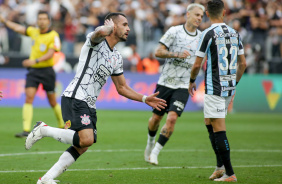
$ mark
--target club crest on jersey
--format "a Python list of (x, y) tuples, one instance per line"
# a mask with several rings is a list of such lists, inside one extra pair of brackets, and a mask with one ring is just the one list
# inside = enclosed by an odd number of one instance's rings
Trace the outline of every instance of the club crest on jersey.
[(63, 128), (67, 129), (71, 127), (71, 121), (69, 120), (65, 123), (65, 127)]
[(81, 123), (84, 125), (89, 125), (90, 123), (90, 119), (88, 115), (85, 114), (82, 116), (79, 117), (82, 118)]

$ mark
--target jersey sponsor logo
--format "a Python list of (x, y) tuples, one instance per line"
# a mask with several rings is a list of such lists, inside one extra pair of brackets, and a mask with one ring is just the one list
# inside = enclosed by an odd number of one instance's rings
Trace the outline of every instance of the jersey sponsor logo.
[(219, 32), (214, 34), (214, 38), (218, 38), (221, 37), (219, 38), (230, 37), (238, 37), (238, 33), (227, 33)]
[(87, 96), (86, 99), (86, 101), (89, 105), (94, 106), (96, 101), (96, 98), (89, 96)]
[(236, 78), (236, 74), (231, 74), (233, 75), (221, 75), (220, 77), (220, 81), (229, 81), (237, 79)]
[(100, 65), (98, 69), (97, 70), (96, 74), (93, 76), (94, 80), (95, 81), (99, 83), (100, 83), (101, 86), (103, 86), (106, 82), (105, 78), (110, 75), (110, 72), (104, 65)]
[(176, 100), (173, 104), (175, 106), (177, 106), (177, 110), (180, 111), (184, 109), (184, 104), (181, 102)]
[(89, 125), (90, 123), (90, 117), (89, 119), (90, 116), (85, 114), (82, 116), (79, 117), (82, 118), (81, 123), (84, 125)]
[(218, 109), (217, 107), (217, 112), (225, 112), (225, 111), (224, 107), (223, 109)]
[(222, 91), (224, 91), (235, 90), (236, 89), (235, 85), (234, 87), (228, 87), (222, 86)]
[(71, 126), (71, 121), (69, 120), (66, 122), (65, 123), (64, 129), (69, 129)]
[(174, 65), (176, 66), (180, 66), (185, 68), (188, 69), (192, 68), (193, 65), (186, 62), (185, 61), (184, 59), (176, 58), (173, 62)]

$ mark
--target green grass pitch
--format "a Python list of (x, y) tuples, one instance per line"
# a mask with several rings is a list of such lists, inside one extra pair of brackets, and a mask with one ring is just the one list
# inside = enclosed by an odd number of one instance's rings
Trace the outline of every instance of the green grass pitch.
[[(71, 166), (67, 171), (57, 178), (61, 184), (183, 184), (194, 183), (198, 184), (215, 183), (214, 181), (209, 181), (208, 178), (215, 168), (215, 157), (208, 138), (208, 134), (204, 124), (202, 112), (184, 112), (181, 118), (179, 118), (173, 135), (160, 154), (158, 166), (153, 166), (145, 162), (143, 156), (147, 138), (147, 124), (152, 112), (146, 111), (114, 111), (97, 109), (98, 119), (98, 142), (94, 145)], [(232, 163), (239, 183), (252, 184), (270, 183), (268, 184), (282, 183), (282, 114), (244, 113), (235, 113), (227, 116), (227, 134), (231, 148)], [(0, 184), (35, 184), (38, 178), (42, 176), (57, 160), (60, 156), (69, 146), (56, 141), (51, 138), (45, 138), (36, 143), (29, 151), (25, 150), (24, 145), (25, 139), (14, 138), (14, 134), (21, 131), (21, 108), (0, 108), (1, 115), (0, 124), (0, 138), (1, 142), (0, 157)], [(53, 112), (50, 108), (34, 108), (34, 121), (42, 120), (52, 127), (57, 125)], [(165, 123), (163, 119), (161, 126)]]

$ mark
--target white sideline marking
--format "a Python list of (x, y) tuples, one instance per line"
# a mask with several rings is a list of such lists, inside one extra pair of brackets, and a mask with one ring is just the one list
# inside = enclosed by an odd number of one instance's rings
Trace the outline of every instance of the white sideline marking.
[[(180, 166), (174, 167), (165, 167), (151, 166), (153, 167), (128, 168), (108, 168), (90, 169), (69, 169), (66, 171), (112, 171), (116, 170), (120, 171), (127, 170), (148, 170), (155, 169), (153, 170), (168, 169), (202, 169), (213, 168), (216, 166), (204, 166), (200, 167), (192, 166), (188, 166), (178, 167)], [(30, 172), (28, 173), (41, 172), (47, 172), (47, 170), (13, 170), (11, 171), (0, 171), (0, 173), (23, 173)], [(232, 166), (235, 167), (239, 168), (243, 168), (264, 167), (282, 167), (282, 165), (244, 165), (240, 166)]]
[[(31, 155), (51, 154), (53, 154), (63, 153), (65, 151), (63, 150), (61, 151), (54, 151), (36, 152), (27, 152), (29, 151), (22, 153), (16, 153), (0, 154), (0, 157), (14, 156)], [(87, 150), (87, 152), (142, 152), (145, 150), (137, 149), (118, 149), (114, 150)], [(171, 150), (164, 149), (166, 150), (162, 150), (162, 152), (207, 152), (212, 150), (210, 149), (205, 150), (199, 149), (169, 149)], [(233, 152), (255, 152), (262, 153), (260, 152), (275, 153), (282, 153), (282, 150), (257, 150), (241, 149), (235, 150), (234, 149), (230, 151)]]

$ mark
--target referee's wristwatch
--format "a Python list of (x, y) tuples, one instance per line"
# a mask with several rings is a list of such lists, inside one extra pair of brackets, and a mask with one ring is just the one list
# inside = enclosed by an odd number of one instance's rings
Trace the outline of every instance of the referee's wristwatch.
[(39, 59), (36, 59), (35, 62), (38, 63), (39, 63)]

